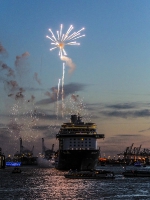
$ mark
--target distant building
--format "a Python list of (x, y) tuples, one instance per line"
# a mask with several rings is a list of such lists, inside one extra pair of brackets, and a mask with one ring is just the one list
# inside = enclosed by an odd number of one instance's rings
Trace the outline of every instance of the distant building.
[(22, 165), (33, 165), (37, 164), (37, 157), (33, 157), (33, 153), (34, 147), (33, 145), (32, 150), (30, 150), (23, 146), (22, 142), (22, 138), (18, 139), (20, 140), (20, 152), (17, 151), (14, 155), (13, 161), (16, 162), (16, 161), (21, 162)]

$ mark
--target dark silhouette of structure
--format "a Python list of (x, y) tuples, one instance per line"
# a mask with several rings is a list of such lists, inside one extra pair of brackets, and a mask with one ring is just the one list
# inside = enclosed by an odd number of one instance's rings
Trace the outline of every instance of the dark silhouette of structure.
[(0, 147), (0, 169), (4, 169), (5, 167), (5, 157), (3, 153), (2, 154), (2, 149)]
[(54, 150), (54, 144), (52, 144), (52, 148), (50, 149), (45, 146), (44, 142), (44, 138), (42, 138), (42, 154), (47, 160), (48, 158), (48, 160), (52, 158), (55, 153)]
[(122, 152), (118, 154), (118, 156), (122, 155), (124, 158), (124, 159), (127, 163), (133, 161), (141, 159), (145, 160), (145, 161), (148, 165), (149, 161), (150, 155), (150, 149), (145, 149), (147, 148), (141, 149), (142, 144), (138, 147), (133, 147), (134, 143), (132, 143), (132, 145), (128, 147), (126, 147), (125, 151)]
[(28, 165), (37, 164), (37, 157), (33, 157), (33, 153), (34, 147), (33, 145), (32, 150), (30, 150), (23, 146), (22, 139), (23, 138), (18, 139), (20, 140), (20, 152), (17, 151), (14, 155), (14, 161), (21, 161), (22, 165)]

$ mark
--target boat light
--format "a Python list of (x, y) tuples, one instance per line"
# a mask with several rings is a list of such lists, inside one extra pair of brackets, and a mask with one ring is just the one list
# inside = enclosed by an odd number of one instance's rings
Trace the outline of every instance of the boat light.
[(21, 162), (6, 162), (6, 166), (11, 166), (16, 167), (17, 166), (21, 166)]

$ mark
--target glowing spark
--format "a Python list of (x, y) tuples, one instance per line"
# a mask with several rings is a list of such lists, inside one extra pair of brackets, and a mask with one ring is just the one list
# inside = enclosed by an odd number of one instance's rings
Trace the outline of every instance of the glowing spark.
[(63, 69), (62, 82), (62, 117), (63, 117), (64, 103), (64, 82), (65, 68), (65, 63), (63, 63)]
[[(80, 32), (84, 30), (84, 28), (83, 28), (76, 32), (74, 32), (71, 34), (70, 34), (74, 27), (71, 25), (65, 34), (62, 33), (63, 26), (61, 23), (60, 28), (60, 30), (58, 31), (56, 31), (57, 36), (56, 37), (50, 28), (49, 30), (51, 34), (51, 37), (47, 36), (45, 36), (53, 42), (50, 44), (54, 46), (49, 50), (51, 51), (57, 48), (59, 48), (59, 56), (64, 56), (62, 55), (66, 56), (67, 54), (65, 50), (64, 49), (66, 45), (80, 45), (80, 43), (78, 43), (75, 41), (74, 40), (78, 39), (79, 38), (86, 36), (84, 35), (79, 35), (82, 33)], [(74, 42), (72, 42), (73, 40)]]
[(57, 114), (57, 120), (58, 118), (58, 107), (59, 95), (60, 87), (60, 83), (61, 79), (59, 79), (58, 84), (57, 99), (57, 111), (56, 116)]
[(57, 97), (57, 101), (59, 98), (59, 96), (60, 84), (61, 79), (59, 79), (58, 84), (58, 88)]

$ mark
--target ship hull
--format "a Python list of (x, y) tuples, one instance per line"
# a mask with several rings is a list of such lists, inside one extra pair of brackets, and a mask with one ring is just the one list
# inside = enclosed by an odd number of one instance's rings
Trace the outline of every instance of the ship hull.
[(58, 162), (56, 168), (60, 170), (67, 170), (71, 169), (76, 170), (74, 169), (81, 170), (89, 170), (94, 169), (97, 163), (99, 155), (99, 150), (60, 150), (58, 154)]

